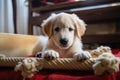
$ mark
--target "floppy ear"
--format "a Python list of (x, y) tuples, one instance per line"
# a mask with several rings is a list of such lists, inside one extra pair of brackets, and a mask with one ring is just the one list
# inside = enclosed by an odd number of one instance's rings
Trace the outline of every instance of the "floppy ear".
[(73, 19), (75, 23), (75, 26), (77, 30), (77, 34), (80, 39), (81, 37), (82, 36), (83, 36), (85, 32), (86, 28), (86, 25), (84, 21), (80, 19), (77, 15), (73, 14), (72, 15)]
[(41, 23), (43, 33), (45, 34), (50, 38), (51, 38), (53, 31), (52, 33), (53, 25), (53, 19), (55, 18), (56, 14), (53, 13), (53, 14), (49, 16), (46, 20), (44, 20), (42, 24)]

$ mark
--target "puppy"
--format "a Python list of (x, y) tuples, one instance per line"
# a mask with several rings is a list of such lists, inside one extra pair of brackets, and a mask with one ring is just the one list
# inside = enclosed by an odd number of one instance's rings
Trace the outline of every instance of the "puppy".
[(60, 13), (58, 14), (53, 14), (45, 20), (43, 22), (41, 26), (42, 26), (43, 32), (49, 37), (46, 37), (40, 36), (40, 38), (37, 42), (33, 50), (34, 55), (35, 54), (41, 51), (42, 54), (41, 55), (42, 58), (48, 59), (52, 60), (50, 59), (61, 58), (75, 58), (77, 60), (82, 60), (87, 59), (91, 57), (90, 53), (86, 51), (83, 51), (82, 48), (81, 36), (83, 36), (85, 32), (86, 28), (85, 27), (86, 25), (83, 20), (79, 19), (77, 15), (73, 14), (64, 13)]

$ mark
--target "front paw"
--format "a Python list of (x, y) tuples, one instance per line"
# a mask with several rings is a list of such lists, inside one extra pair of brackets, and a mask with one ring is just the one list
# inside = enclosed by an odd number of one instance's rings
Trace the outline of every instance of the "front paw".
[(78, 61), (82, 61), (90, 58), (91, 56), (91, 54), (87, 51), (79, 51), (75, 52), (75, 53), (73, 57), (74, 59)]
[(38, 52), (35, 56), (40, 58), (42, 54), (42, 52)]
[(42, 53), (42, 58), (45, 58), (47, 60), (52, 60), (56, 58), (59, 58), (59, 53), (53, 50), (47, 50)]

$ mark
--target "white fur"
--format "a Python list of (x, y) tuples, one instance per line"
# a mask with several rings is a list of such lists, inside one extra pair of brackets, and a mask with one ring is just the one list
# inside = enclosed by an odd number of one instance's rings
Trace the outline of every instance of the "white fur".
[[(86, 24), (85, 25), (84, 21), (77, 17), (78, 16), (74, 14), (60, 13), (58, 14), (53, 14), (45, 20), (43, 22), (41, 26), (42, 26), (43, 30), (43, 32), (50, 38), (44, 38), (40, 37), (40, 39), (38, 43), (37, 44), (42, 42), (42, 48), (43, 46), (42, 53), (42, 57), (45, 58), (50, 58), (50, 59), (62, 57), (60, 58), (69, 58), (73, 57), (77, 60), (86, 59), (90, 58), (92, 56), (88, 53), (90, 52), (84, 51), (82, 49), (82, 43), (80, 39), (81, 37), (84, 33)], [(61, 39), (66, 39), (66, 41), (61, 41)], [(56, 31), (56, 28), (58, 28), (60, 29)], [(38, 48), (36, 45), (34, 49), (37, 48)], [(65, 42), (67, 41), (67, 42), (65, 45), (64, 42)], [(78, 28), (80, 29), (82, 30), (78, 30)], [(34, 51), (36, 52), (35, 49)], [(43, 44), (44, 42), (44, 46)], [(45, 39), (47, 40), (44, 40)]]

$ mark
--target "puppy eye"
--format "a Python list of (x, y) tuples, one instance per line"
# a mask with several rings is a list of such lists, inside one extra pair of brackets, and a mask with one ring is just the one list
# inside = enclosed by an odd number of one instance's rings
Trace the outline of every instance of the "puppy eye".
[(69, 31), (73, 31), (74, 29), (73, 28), (69, 28)]
[(59, 32), (60, 30), (59, 26), (58, 28), (57, 26), (55, 29), (56, 32)]

